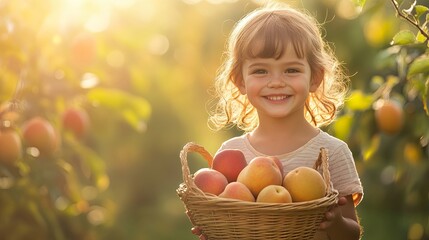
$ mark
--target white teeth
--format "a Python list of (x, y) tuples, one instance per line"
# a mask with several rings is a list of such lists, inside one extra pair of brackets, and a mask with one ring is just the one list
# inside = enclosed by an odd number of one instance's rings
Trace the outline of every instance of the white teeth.
[(284, 95), (281, 96), (267, 96), (268, 99), (273, 101), (277, 101), (286, 99), (288, 97)]

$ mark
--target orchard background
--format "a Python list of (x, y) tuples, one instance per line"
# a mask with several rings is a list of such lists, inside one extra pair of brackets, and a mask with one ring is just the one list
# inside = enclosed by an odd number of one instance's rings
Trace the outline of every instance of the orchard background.
[[(210, 93), (215, 73), (220, 64), (225, 40), (235, 21), (259, 5), (261, 1), (220, 0), (0, 0), (0, 239), (26, 239), (192, 239), (191, 226), (184, 212), (184, 208), (175, 191), (182, 179), (179, 152), (188, 141), (195, 141), (214, 153), (222, 141), (239, 133), (235, 128), (213, 133), (207, 126), (207, 113), (212, 99)], [(365, 239), (429, 239), (429, 75), (428, 28), (429, 14), (427, 1), (354, 0), (325, 0), (321, 1), (294, 1), (290, 3), (304, 7), (324, 23), (325, 36), (351, 75), (351, 94), (337, 121), (324, 129), (348, 143), (354, 155), (365, 191), (364, 201), (358, 207)], [(195, 169), (206, 165), (203, 160), (191, 157), (191, 168)], [(394, 101), (400, 108), (391, 107), (381, 114), (377, 113), (383, 104)]]

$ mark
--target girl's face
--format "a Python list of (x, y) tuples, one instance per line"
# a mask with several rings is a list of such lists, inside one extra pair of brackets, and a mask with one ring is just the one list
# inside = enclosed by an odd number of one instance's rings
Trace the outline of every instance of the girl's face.
[(292, 45), (288, 45), (284, 53), (279, 59), (271, 58), (255, 58), (244, 60), (242, 71), (243, 80), (237, 85), (242, 94), (246, 94), (250, 102), (256, 109), (260, 117), (264, 116), (274, 118), (282, 118), (297, 114), (304, 116), (304, 109), (306, 100), (310, 92), (314, 92), (319, 85), (320, 81), (311, 81), (312, 76), (310, 67), (306, 58), (299, 58), (296, 54)]

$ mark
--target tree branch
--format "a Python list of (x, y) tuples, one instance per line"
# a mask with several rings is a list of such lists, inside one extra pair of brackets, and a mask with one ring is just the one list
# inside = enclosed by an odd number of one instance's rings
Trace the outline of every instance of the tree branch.
[(410, 23), (414, 26), (419, 30), (421, 34), (425, 36), (428, 41), (429, 39), (429, 34), (425, 32), (423, 28), (419, 25), (417, 21), (412, 19), (407, 15), (406, 15), (401, 11), (397, 2), (395, 1), (397, 0), (391, 0), (392, 3), (398, 15)]

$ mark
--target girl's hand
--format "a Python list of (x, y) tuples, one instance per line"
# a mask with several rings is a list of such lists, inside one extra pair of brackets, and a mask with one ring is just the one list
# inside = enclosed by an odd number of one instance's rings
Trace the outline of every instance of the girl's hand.
[(201, 229), (198, 227), (193, 227), (191, 230), (193, 234), (197, 235), (198, 237), (199, 235), (199, 239), (202, 240), (208, 240), (204, 234), (202, 234)]
[(326, 212), (325, 215), (324, 221), (321, 223), (319, 228), (326, 231), (337, 223), (343, 218), (342, 213), (340, 206), (345, 206), (343, 205), (347, 204), (347, 198), (345, 197), (340, 197), (336, 206), (333, 207)]
[[(199, 236), (199, 239), (202, 240), (208, 240), (208, 238), (203, 234), (202, 234), (201, 230), (198, 226), (194, 226), (191, 230), (191, 232), (195, 235)], [(190, 219), (191, 223), (195, 225), (195, 224), (190, 216), (189, 212), (187, 210), (186, 213), (187, 214), (189, 219)]]

